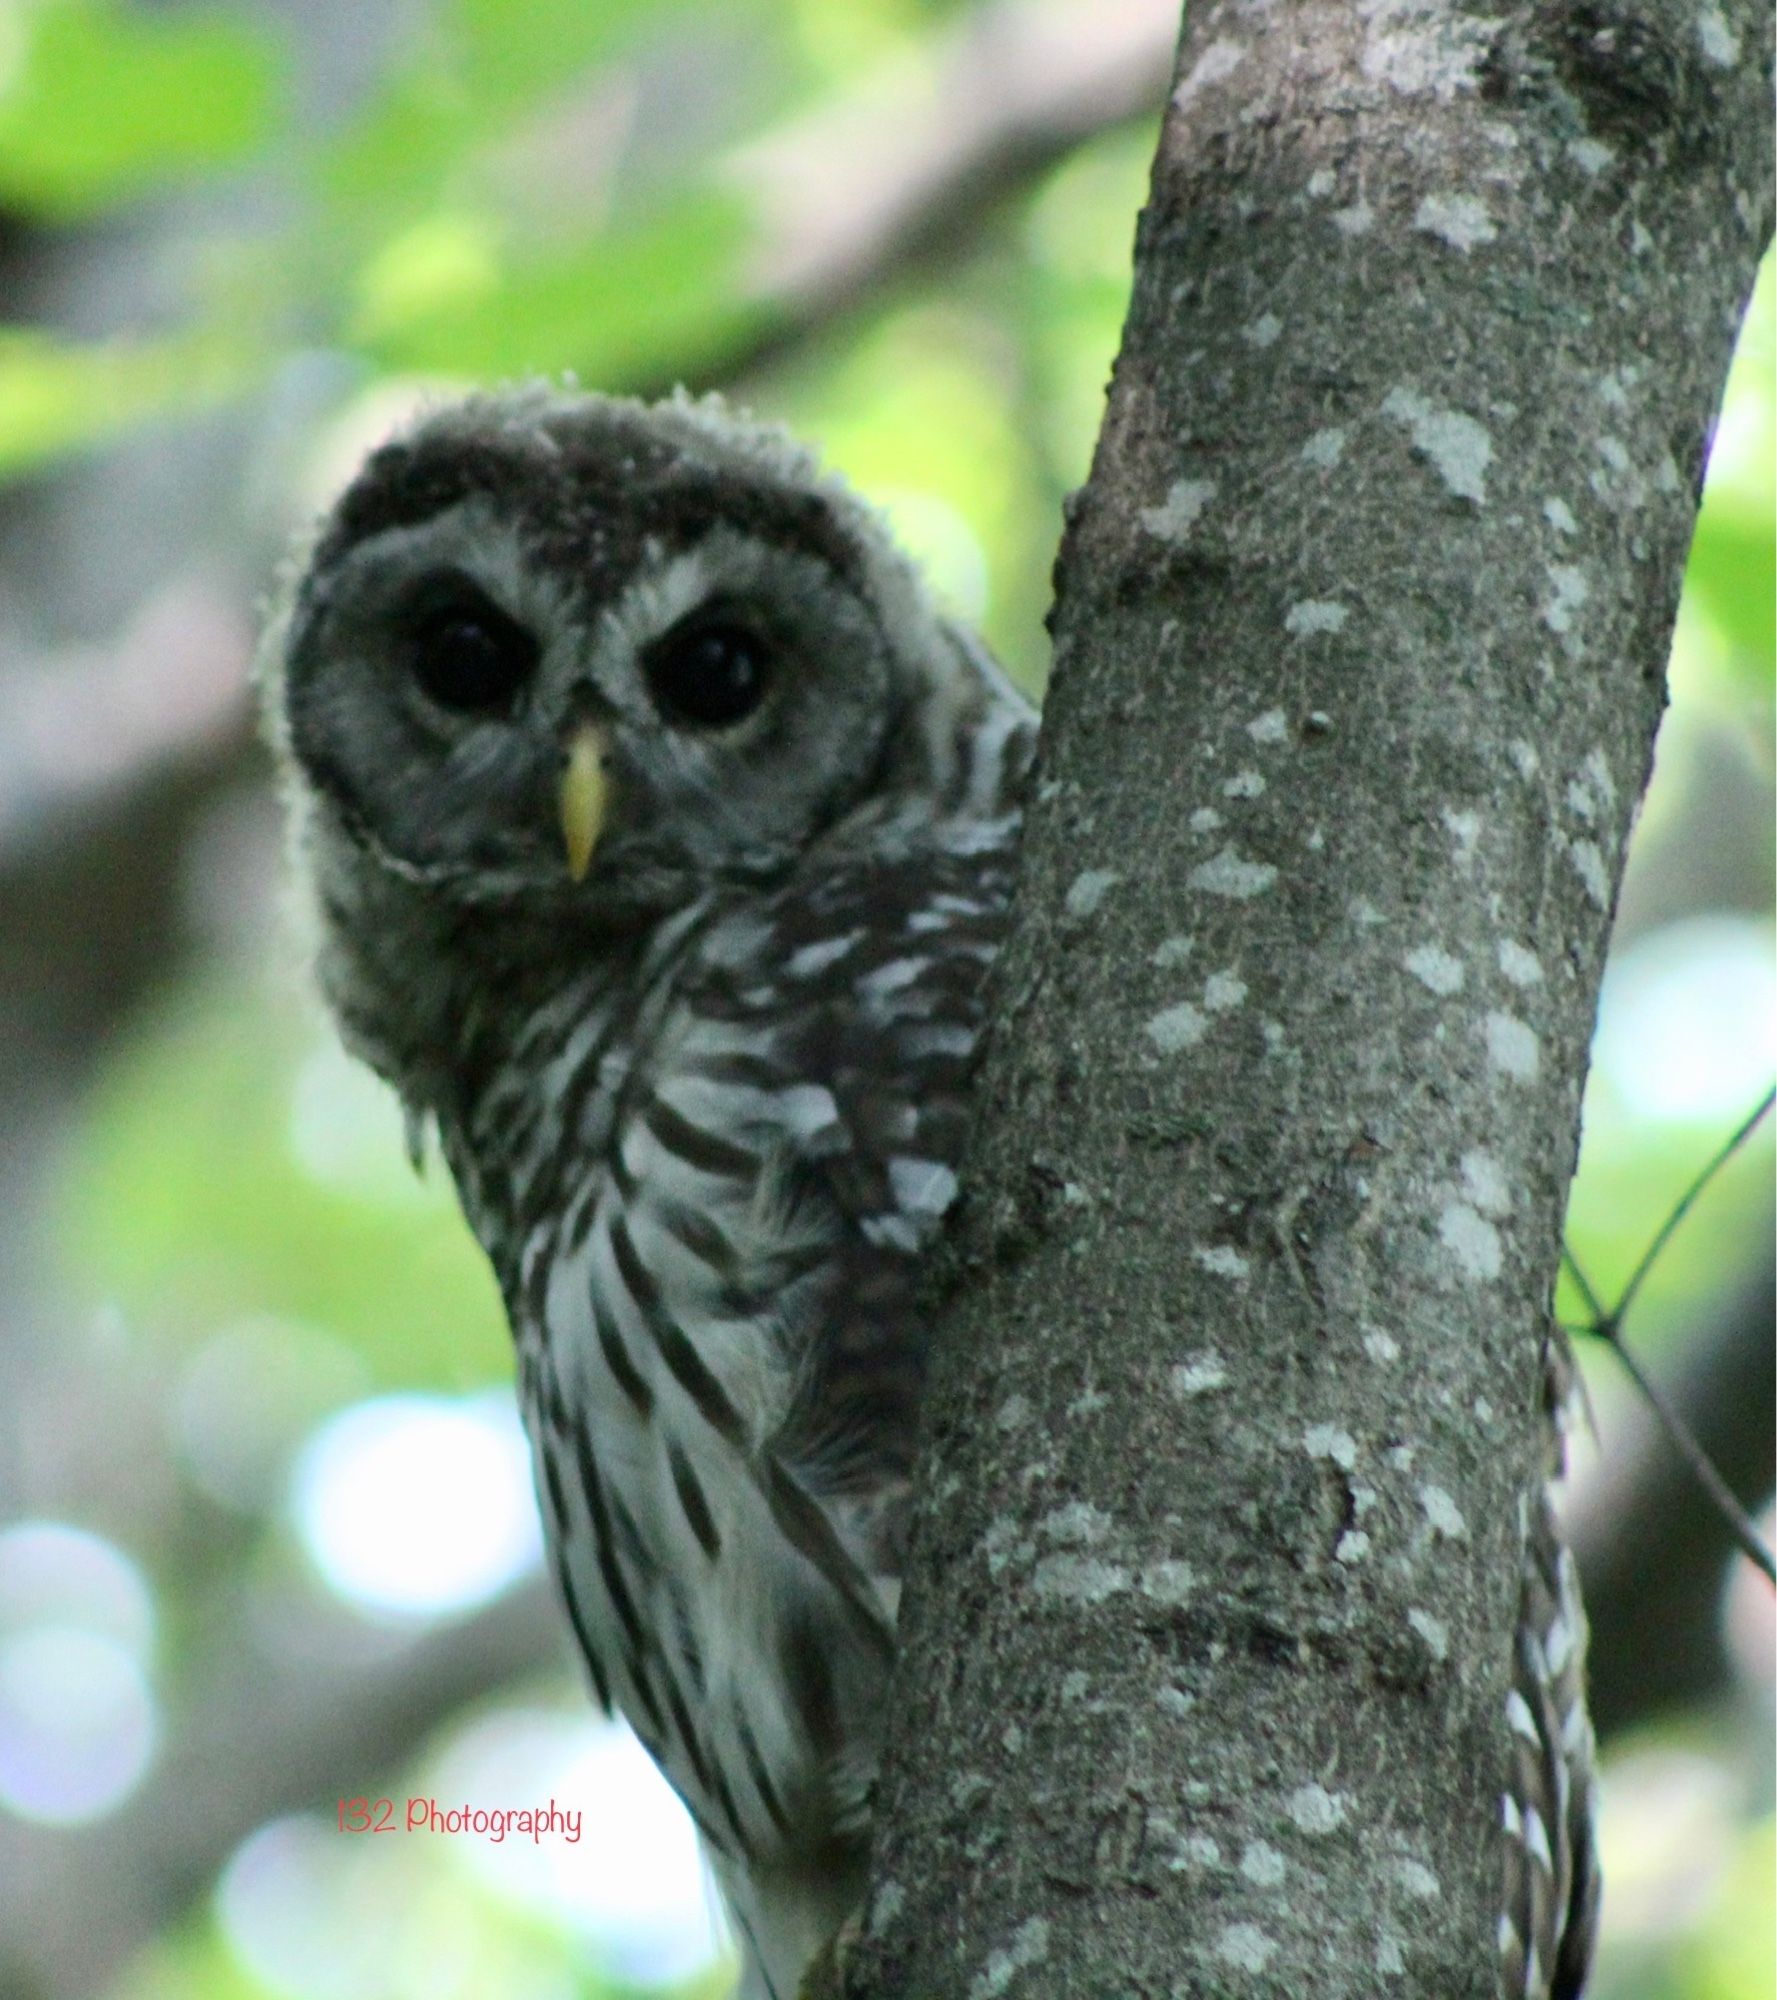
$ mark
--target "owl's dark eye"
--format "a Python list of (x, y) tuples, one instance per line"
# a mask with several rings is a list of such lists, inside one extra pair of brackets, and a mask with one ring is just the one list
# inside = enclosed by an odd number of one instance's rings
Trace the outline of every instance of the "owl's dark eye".
[(540, 650), (537, 639), (465, 579), (437, 592), (413, 610), (406, 637), (413, 676), (424, 693), (439, 706), (461, 714), (492, 715), (509, 710), (536, 666)]
[(655, 701), (670, 720), (708, 728), (724, 728), (737, 724), (756, 709), (767, 691), (771, 668), (771, 643), (734, 613), (717, 606), (692, 615), (652, 644), (643, 655), (642, 667)]

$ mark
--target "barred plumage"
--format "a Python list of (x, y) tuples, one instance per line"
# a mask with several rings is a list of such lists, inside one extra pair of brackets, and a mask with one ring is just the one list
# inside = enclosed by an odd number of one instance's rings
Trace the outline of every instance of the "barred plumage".
[[(559, 1593), (599, 1700), (624, 1711), (697, 1820), (743, 1936), (749, 1994), (783, 2000), (860, 1893), (925, 1357), (919, 1273), (955, 1194), (989, 970), (1007, 915), (1036, 717), (975, 642), (939, 617), (875, 517), (784, 438), (708, 402), (647, 406), (535, 389), (443, 409), (374, 455), (325, 523), (267, 638), (267, 705), (322, 923), (321, 976), (346, 1037), (439, 1132), (468, 1216), (502, 1283)], [(1572, 1567), (1544, 1516), (1529, 1525), (1508, 1789), (1503, 1943), (1514, 1993), (1575, 1993), (1590, 1936), (1589, 1772)]]

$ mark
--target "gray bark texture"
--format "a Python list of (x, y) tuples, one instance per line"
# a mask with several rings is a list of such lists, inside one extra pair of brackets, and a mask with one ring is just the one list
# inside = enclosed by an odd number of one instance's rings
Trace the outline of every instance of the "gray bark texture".
[(1671, 629), (1712, 417), (1770, 219), (1770, 14), (1747, 0), (1458, 6), (1446, 0), (1207, 0), (1191, 9), (1136, 249), (1135, 291), (1096, 460), (1059, 556), (1054, 669), (1020, 902), (941, 1322), (871, 1898), (839, 1978), (851, 2000), (1133, 2000), (1133, 1996), (1494, 1995), (1507, 1679), (1526, 1507), (1545, 1471), (1544, 1347), (1589, 1034), (1626, 837), (1649, 767)]

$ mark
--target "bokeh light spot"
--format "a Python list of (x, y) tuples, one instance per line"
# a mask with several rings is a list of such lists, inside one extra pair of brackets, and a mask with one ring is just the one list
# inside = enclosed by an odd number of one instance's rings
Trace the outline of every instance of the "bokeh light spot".
[(102, 1816), (120, 1803), (137, 1784), (152, 1758), (156, 1734), (154, 1702), (139, 1662), (112, 1636), (71, 1625), (45, 1623), (0, 1640), (0, 1801), (22, 1816), (58, 1825), (78, 1824)]
[(573, 1929), (599, 1963), (622, 1979), (649, 1987), (687, 1980), (709, 1967), (723, 1952), (725, 1928), (692, 1821), (630, 1729), (606, 1718), (540, 1709), (508, 1709), (476, 1721), (451, 1743), (431, 1781), (441, 1808), (456, 1803), (507, 1809), (556, 1807), (581, 1813), (580, 1839), (509, 1835), (497, 1845), (484, 1838), (454, 1838), (449, 1844), (459, 1860), (513, 1905)]
[(130, 1657), (144, 1663), (152, 1649), (154, 1618), (151, 1591), (136, 1564), (109, 1542), (85, 1530), (51, 1520), (34, 1519), (20, 1522), (0, 1534), (0, 1636), (41, 1625), (70, 1625), (110, 1638)]
[(1721, 913), (1672, 924), (1638, 939), (1612, 964), (1601, 997), (1595, 1061), (1614, 1094), (1633, 1114), (1665, 1123), (1729, 1123), (1751, 1110), (1771, 1082), (1777, 1059), (1777, 976), (1769, 927), (1751, 919)]
[(271, 1992), (321, 2000), (352, 2000), (385, 1990), (388, 1970), (376, 1945), (376, 1926), (341, 1920), (351, 1915), (354, 1864), (358, 1858), (332, 1827), (314, 1819), (290, 1818), (269, 1822), (241, 1844), (225, 1869), (217, 1887), (217, 1915), (229, 1945), (246, 1969)]
[(326, 1423), (303, 1450), (295, 1471), (294, 1500), (298, 1532), (321, 1574), (340, 1595), (372, 1610), (431, 1616), (466, 1610), (486, 1602), (536, 1564), (541, 1552), (527, 1442), (508, 1393), (495, 1392), (461, 1399), (404, 1394), (359, 1403)]

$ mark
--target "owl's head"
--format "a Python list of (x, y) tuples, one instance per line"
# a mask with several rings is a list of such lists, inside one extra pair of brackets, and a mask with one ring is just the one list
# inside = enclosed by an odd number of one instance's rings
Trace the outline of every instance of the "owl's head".
[(865, 802), (927, 785), (984, 685), (872, 512), (781, 434), (706, 400), (644, 404), (533, 388), (480, 397), (431, 414), (374, 453), (331, 511), (268, 634), (262, 671), (271, 732), (309, 816), (364, 865), (450, 905), (581, 912), (599, 923), (635, 923), (671, 910), (708, 881), (770, 878)]

